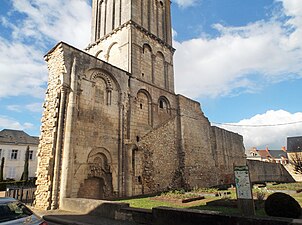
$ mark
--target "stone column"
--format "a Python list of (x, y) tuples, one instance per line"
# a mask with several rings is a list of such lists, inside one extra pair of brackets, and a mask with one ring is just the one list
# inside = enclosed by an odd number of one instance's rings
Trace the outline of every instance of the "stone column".
[(57, 132), (56, 145), (54, 155), (54, 167), (52, 188), (51, 209), (53, 210), (58, 208), (58, 198), (60, 178), (60, 170), (61, 156), (62, 146), (64, 127), (65, 108), (66, 100), (66, 95), (68, 88), (68, 86), (64, 85), (62, 85), (60, 92), (60, 101), (59, 114)]
[(73, 175), (73, 149), (74, 145), (72, 135), (73, 137), (73, 124), (75, 120), (74, 116), (75, 116), (76, 105), (77, 89), (77, 78), (75, 69), (76, 67), (76, 58), (74, 58), (71, 73), (70, 90), (66, 115), (65, 125), (64, 142), (64, 147), (62, 157), (62, 169), (61, 174), (60, 197), (60, 206), (64, 198), (70, 198)]

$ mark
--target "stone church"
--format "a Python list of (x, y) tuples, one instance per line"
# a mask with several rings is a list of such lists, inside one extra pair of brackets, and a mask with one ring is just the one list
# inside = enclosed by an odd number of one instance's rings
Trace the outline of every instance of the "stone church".
[(196, 187), (205, 187), (233, 183), (233, 165), (246, 165), (244, 153), (243, 139), (240, 135), (212, 126), (201, 110), (199, 103), (174, 92), (173, 55), (175, 50), (172, 46), (170, 0), (92, 0), (92, 25), (91, 44), (83, 51), (62, 42), (58, 43), (45, 57), (50, 72), (43, 113), (38, 158), (38, 172), (36, 198), (36, 207), (47, 209), (57, 209), (65, 198), (113, 199), (121, 197), (155, 193), (178, 188), (190, 189)]

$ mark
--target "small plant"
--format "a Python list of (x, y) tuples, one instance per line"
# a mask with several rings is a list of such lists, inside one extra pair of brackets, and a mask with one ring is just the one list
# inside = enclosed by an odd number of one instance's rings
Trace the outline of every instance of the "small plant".
[(218, 191), (218, 189), (216, 188), (200, 188), (196, 187), (194, 188), (193, 188), (192, 192), (197, 193), (217, 193)]
[(175, 199), (183, 199), (195, 197), (198, 197), (199, 195), (195, 193), (186, 193), (185, 190), (181, 189), (179, 190), (174, 190), (167, 192), (161, 194), (161, 197)]
[(277, 192), (269, 196), (265, 202), (265, 212), (270, 216), (280, 217), (293, 218), (299, 218), (301, 214), (301, 208), (298, 202), (292, 197), (291, 196), (281, 192)]
[(264, 200), (268, 193), (267, 190), (258, 188), (257, 188), (253, 190), (253, 194), (254, 193), (257, 200)]

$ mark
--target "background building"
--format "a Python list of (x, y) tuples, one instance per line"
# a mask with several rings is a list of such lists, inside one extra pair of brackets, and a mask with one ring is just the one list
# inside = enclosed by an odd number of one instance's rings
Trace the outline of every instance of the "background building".
[(29, 177), (36, 177), (37, 161), (37, 157), (36, 157), (39, 141), (39, 137), (34, 137), (29, 135), (23, 131), (19, 130), (13, 130), (5, 129), (0, 132), (0, 158), (5, 157), (4, 172), (4, 179), (9, 179), (20, 180), (24, 169), (25, 153), (28, 145), (30, 149), (29, 156)]
[(297, 136), (295, 137), (288, 137), (287, 140), (287, 144), (288, 152), (302, 152), (302, 136)]

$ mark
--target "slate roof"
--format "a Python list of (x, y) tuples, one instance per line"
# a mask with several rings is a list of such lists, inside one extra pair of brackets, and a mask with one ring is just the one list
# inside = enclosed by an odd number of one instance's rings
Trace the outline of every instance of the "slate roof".
[(0, 144), (23, 144), (27, 145), (31, 144), (34, 145), (38, 145), (39, 143), (39, 138), (37, 137), (28, 135), (28, 134), (21, 130), (16, 130), (6, 129), (2, 129), (4, 130), (0, 131)]
[(270, 150), (269, 152), (272, 157), (276, 159), (280, 159), (281, 157), (288, 158), (287, 155), (287, 153), (282, 150)]

